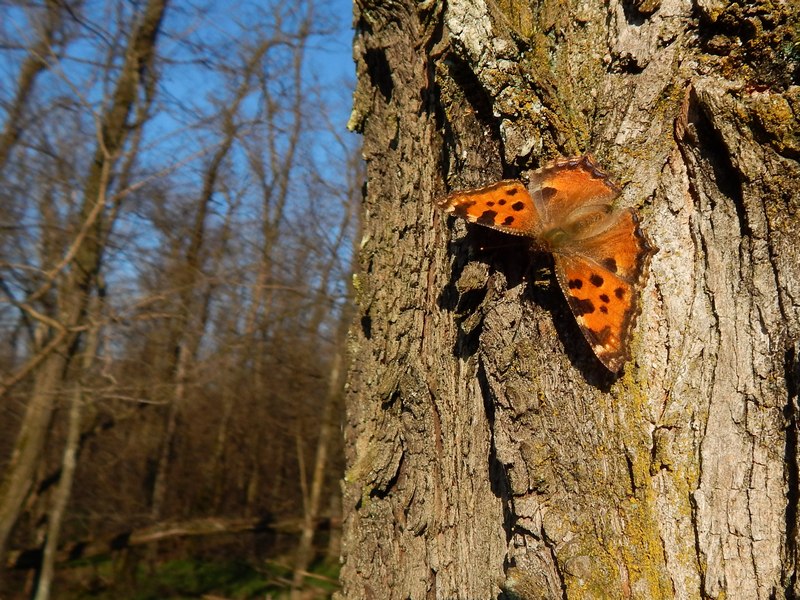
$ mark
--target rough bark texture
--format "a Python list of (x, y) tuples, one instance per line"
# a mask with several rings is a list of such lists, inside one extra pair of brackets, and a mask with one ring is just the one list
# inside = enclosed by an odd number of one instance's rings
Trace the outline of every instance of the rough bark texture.
[[(344, 483), (343, 598), (768, 598), (797, 596), (797, 419), (800, 324), (800, 258), (795, 241), (800, 232), (800, 40), (797, 4), (700, 0), (498, 2), (452, 0), (445, 4), (400, 1), (357, 3), (355, 54), (359, 79), (350, 126), (363, 132), (367, 164), (361, 266), (356, 282), (360, 320), (353, 329), (346, 437), (349, 466)], [(590, 352), (548, 270), (548, 257), (534, 256), (500, 236), (448, 221), (435, 213), (434, 200), (448, 191), (524, 174), (551, 157), (589, 152), (625, 187), (618, 204), (636, 207), (656, 247), (633, 347), (634, 358), (617, 379), (608, 374)]]

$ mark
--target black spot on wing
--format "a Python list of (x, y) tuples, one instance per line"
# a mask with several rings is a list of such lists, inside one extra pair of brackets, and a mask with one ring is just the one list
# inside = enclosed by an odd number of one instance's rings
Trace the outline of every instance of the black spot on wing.
[(517, 194), (518, 193), (518, 189), (513, 187), (505, 188), (505, 192), (508, 196), (512, 196)]
[(476, 203), (473, 201), (465, 201), (467, 202), (460, 203), (454, 206), (451, 212), (456, 216), (463, 218), (467, 218), (469, 215), (469, 209)]
[(608, 296), (605, 294), (601, 294), (599, 297), (601, 300), (603, 302), (607, 304), (608, 304), (610, 300)]
[(599, 275), (595, 273), (593, 273), (590, 277), (590, 282), (596, 287), (600, 287), (604, 284), (604, 279)]
[(497, 216), (497, 212), (492, 210), (485, 210), (476, 220), (477, 223), (485, 225), (495, 225), (495, 219)]
[(571, 289), (581, 289), (584, 282), (580, 279), (571, 279), (568, 283), (568, 287)]
[(623, 288), (619, 287), (617, 287), (614, 291), (615, 296), (619, 299), (623, 298), (625, 293)]
[(608, 308), (605, 306), (600, 306), (599, 308), (600, 312), (604, 314), (608, 314)]
[(507, 203), (508, 202), (504, 199), (500, 199), (498, 202), (499, 205), (501, 206), (505, 206)]
[(579, 299), (573, 296), (571, 298), (571, 305), (574, 312), (576, 316), (581, 316), (585, 314), (589, 314), (594, 313), (595, 309), (594, 305), (591, 300), (587, 299)]
[(520, 211), (524, 209), (526, 205), (522, 202), (518, 201), (511, 205), (511, 208), (515, 211)]
[(516, 218), (512, 216), (508, 216), (503, 220), (502, 224), (505, 226), (511, 226), (513, 223), (515, 219)]
[(618, 268), (615, 258), (607, 258), (602, 260), (602, 264), (612, 273), (617, 273)]
[(542, 196), (545, 201), (548, 201), (554, 197), (558, 193), (556, 189), (551, 187), (543, 187), (541, 190)]

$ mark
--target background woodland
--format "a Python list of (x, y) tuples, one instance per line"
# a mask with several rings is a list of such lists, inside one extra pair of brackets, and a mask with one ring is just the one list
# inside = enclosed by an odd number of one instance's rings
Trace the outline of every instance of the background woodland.
[[(349, 283), (362, 175), (356, 137), (345, 133), (350, 83), (325, 74), (330, 46), (349, 34), (350, 6), (341, 15), (311, 2), (172, 3), (165, 0), (121, 2), (0, 2), (0, 435), (0, 597), (138, 597), (216, 593), (242, 596), (335, 587), (339, 522), (338, 483), (343, 468), (339, 431), (344, 333), (349, 320)], [(305, 575), (327, 558), (328, 567), (306, 582)]]

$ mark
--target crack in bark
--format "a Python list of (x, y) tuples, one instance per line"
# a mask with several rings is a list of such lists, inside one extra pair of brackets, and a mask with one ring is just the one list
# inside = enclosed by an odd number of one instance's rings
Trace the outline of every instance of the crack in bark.
[[(699, 175), (697, 163), (690, 147), (699, 145), (696, 126), (697, 100), (694, 90), (690, 89), (687, 94), (681, 133), (675, 137), (688, 177), (687, 191), (698, 214), (702, 214), (702, 195), (696, 184)], [(708, 567), (706, 563), (704, 550), (701, 541), (699, 507), (696, 495), (700, 490), (700, 480), (688, 499), (691, 510), (691, 524), (694, 537), (694, 551), (699, 583), (698, 597), (706, 598)], [(705, 282), (704, 273), (708, 272), (707, 260), (703, 269), (695, 273), (694, 281), (703, 286), (703, 295), (708, 299), (710, 315), (716, 320), (712, 331), (719, 331), (719, 320), (713, 297), (710, 293)], [(698, 225), (690, 228), (690, 235), (695, 245), (695, 255), (699, 255), (704, 262), (708, 255), (709, 249), (704, 236)], [(697, 457), (698, 473), (704, 473), (702, 441), (697, 447)], [(701, 435), (701, 440), (707, 437), (706, 429), (708, 424), (707, 420), (703, 423), (704, 429)], [(698, 297), (696, 292), (692, 298)], [(712, 374), (717, 369), (713, 367)]]
[(562, 600), (569, 600), (567, 585), (565, 576), (560, 566), (557, 556), (555, 545), (556, 544), (548, 539), (547, 535), (542, 535), (542, 541), (545, 547), (549, 550), (554, 570), (558, 578), (558, 582), (561, 588), (562, 596)]
[[(699, 508), (694, 493), (689, 494), (689, 504), (691, 508), (691, 520), (692, 530), (694, 534), (694, 546), (696, 562), (698, 567), (697, 571), (699, 582), (698, 596), (702, 599), (707, 597), (704, 591), (707, 586), (706, 578), (707, 570), (703, 560), (703, 550), (701, 546), (700, 540), (699, 521), (698, 516)], [(702, 462), (702, 454), (698, 459), (698, 463)]]
[(510, 542), (514, 534), (516, 515), (514, 507), (512, 490), (505, 467), (497, 457), (497, 449), (495, 435), (496, 416), (495, 399), (490, 387), (483, 361), (479, 359), (477, 378), (483, 400), (484, 407), (489, 433), (489, 450), (487, 470), (489, 478), (490, 489), (501, 502), (503, 509), (503, 526), (506, 536), (506, 543)]
[(787, 507), (785, 516), (786, 553), (788, 560), (784, 574), (785, 598), (796, 598), (798, 594), (797, 564), (798, 560), (798, 504), (800, 504), (800, 457), (798, 453), (798, 417), (800, 394), (800, 360), (797, 350), (800, 345), (796, 343), (784, 353), (784, 365), (785, 379), (787, 386), (787, 403), (784, 409), (784, 414), (788, 422), (786, 432), (785, 455), (787, 495)]

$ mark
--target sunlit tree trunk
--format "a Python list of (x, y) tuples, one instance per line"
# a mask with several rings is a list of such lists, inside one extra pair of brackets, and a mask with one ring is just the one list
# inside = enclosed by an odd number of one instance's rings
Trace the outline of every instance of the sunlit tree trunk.
[[(798, 4), (788, 3), (539, 1), (416, 3), (357, 2), (355, 54), (359, 78), (350, 125), (363, 132), (368, 171), (357, 292), (359, 314), (351, 334), (354, 360), (348, 378), (342, 598), (423, 598), (558, 598), (767, 598), (796, 596), (798, 469), (797, 432), (800, 320), (800, 218)], [(620, 377), (612, 377), (594, 358), (549, 271), (548, 259), (437, 214), (434, 201), (451, 190), (523, 175), (554, 156), (590, 153), (625, 187), (618, 204), (635, 207), (658, 253), (653, 258), (630, 360)]]
[[(98, 348), (100, 335), (99, 326), (95, 325), (88, 333), (86, 347), (80, 360), (81, 372), (68, 399), (66, 437), (62, 454), (60, 474), (47, 514), (46, 536), (41, 567), (40, 567), (34, 600), (48, 600), (51, 596), (57, 553), (61, 539), (61, 533), (75, 478), (85, 405), (92, 400), (85, 390)], [(99, 323), (101, 304), (96, 296), (90, 304), (94, 323)]]

